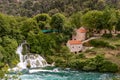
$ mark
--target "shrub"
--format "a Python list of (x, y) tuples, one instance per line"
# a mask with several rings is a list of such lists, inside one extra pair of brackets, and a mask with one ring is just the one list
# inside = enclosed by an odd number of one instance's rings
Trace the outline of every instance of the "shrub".
[(93, 46), (96, 47), (106, 47), (112, 49), (116, 49), (116, 47), (112, 45), (111, 45), (107, 42), (100, 40), (95, 40), (97, 39), (93, 40), (92, 39), (89, 43)]
[(58, 58), (55, 60), (56, 65), (55, 63), (55, 66), (60, 67), (65, 67), (66, 65), (65, 66), (65, 62), (64, 58), (60, 57), (56, 57)]
[(19, 61), (15, 59), (13, 60), (12, 61), (10, 65), (11, 68), (12, 66), (12, 68), (16, 66), (18, 62)]
[(85, 65), (83, 68), (83, 70), (88, 71), (95, 71), (97, 68), (97, 64), (96, 66), (95, 59), (93, 58), (86, 60)]
[(111, 45), (106, 46), (111, 49), (116, 49), (118, 47)]
[(74, 69), (79, 69), (80, 70), (84, 67), (85, 61), (81, 61), (76, 59), (77, 60), (73, 60), (69, 62), (67, 66)]
[(117, 72), (118, 70), (118, 66), (116, 64), (109, 61), (104, 61), (101, 65), (101, 67), (99, 67), (99, 71), (102, 72)]
[(105, 47), (109, 45), (109, 43), (101, 40), (91, 40), (90, 43), (92, 46), (97, 47)]
[(85, 58), (85, 55), (82, 53), (81, 53), (77, 55), (77, 58)]
[(103, 34), (102, 37), (109, 38), (110, 38), (114, 35), (110, 34)]

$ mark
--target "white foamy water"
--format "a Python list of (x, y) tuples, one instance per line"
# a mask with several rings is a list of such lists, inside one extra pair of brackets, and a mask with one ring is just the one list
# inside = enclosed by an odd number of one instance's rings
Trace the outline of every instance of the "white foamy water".
[(23, 45), (27, 43), (26, 42), (24, 43), (23, 43), (19, 46), (18, 47), (16, 51), (16, 52), (19, 56), (19, 60), (21, 61), (17, 64), (18, 65), (11, 70), (17, 71), (20, 70), (27, 69), (27, 67), (32, 68), (42, 67), (49, 66), (46, 61), (46, 60), (41, 57), (40, 55), (36, 54), (29, 54), (23, 55), (22, 53), (23, 49)]
[(16, 51), (16, 52), (19, 56), (19, 60), (21, 61), (17, 64), (17, 68), (18, 67), (22, 69), (26, 69), (26, 66), (27, 64), (23, 62), (23, 54), (22, 56), (23, 45), (26, 43), (23, 43), (19, 46), (18, 47)]

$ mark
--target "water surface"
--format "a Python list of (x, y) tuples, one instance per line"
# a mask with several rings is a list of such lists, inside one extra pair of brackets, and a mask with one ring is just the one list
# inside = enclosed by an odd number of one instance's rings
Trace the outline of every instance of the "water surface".
[(120, 75), (116, 74), (108, 73), (102, 73), (92, 72), (88, 72), (74, 71), (69, 71), (71, 70), (67, 71), (63, 70), (58, 71), (50, 70), (46, 71), (48, 70), (43, 71), (45, 70), (42, 71), (41, 69), (41, 71), (29, 73), (26, 73), (20, 76), (21, 80), (112, 80), (112, 78), (120, 78)]

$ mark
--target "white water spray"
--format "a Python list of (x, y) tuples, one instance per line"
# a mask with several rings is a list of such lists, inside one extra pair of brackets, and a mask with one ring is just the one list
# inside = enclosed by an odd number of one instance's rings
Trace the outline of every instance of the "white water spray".
[(26, 69), (26, 63), (23, 62), (23, 54), (22, 56), (23, 45), (26, 43), (22, 43), (20, 46), (19, 45), (16, 51), (16, 52), (19, 56), (19, 59), (20, 61), (17, 66), (22, 69)]
[(42, 67), (49, 66), (46, 61), (47, 60), (43, 59), (40, 55), (36, 54), (29, 54), (23, 55), (22, 53), (23, 49), (23, 45), (27, 43), (25, 42), (23, 43), (19, 46), (18, 47), (16, 51), (16, 52), (19, 56), (20, 61), (15, 68), (13, 68), (14, 71), (23, 70), (23, 69), (27, 69), (27, 67), (32, 68)]

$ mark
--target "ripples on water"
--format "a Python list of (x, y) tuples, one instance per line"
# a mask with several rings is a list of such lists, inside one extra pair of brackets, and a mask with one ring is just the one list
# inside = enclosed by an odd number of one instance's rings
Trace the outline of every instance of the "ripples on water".
[(49, 71), (44, 70), (46, 71), (41, 71), (37, 72), (33, 73), (35, 72), (31, 73), (27, 73), (20, 76), (21, 80), (113, 80), (110, 78), (119, 77), (120, 79), (120, 76), (116, 75), (117, 74), (103, 73), (99, 73), (89, 72), (85, 72), (71, 71), (62, 71), (64, 70), (60, 71), (55, 72), (57, 71), (47, 70)]

